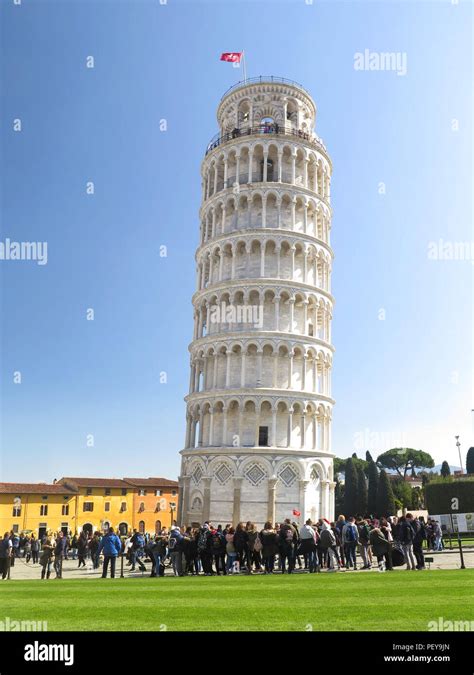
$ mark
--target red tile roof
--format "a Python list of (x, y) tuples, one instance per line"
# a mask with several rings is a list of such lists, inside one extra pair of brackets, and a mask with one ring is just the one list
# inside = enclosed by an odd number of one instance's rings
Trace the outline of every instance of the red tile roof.
[(56, 483), (55, 484), (41, 483), (0, 483), (0, 493), (7, 494), (75, 494), (75, 490), (65, 485)]
[(76, 477), (71, 477), (63, 477), (58, 481), (62, 483), (74, 484), (80, 487), (87, 487), (94, 488), (92, 487), (117, 488), (126, 488), (130, 487), (124, 480), (113, 478), (98, 478)]
[(137, 487), (168, 487), (177, 488), (179, 482), (168, 479), (160, 477), (136, 478), (128, 478), (128, 477), (123, 480), (130, 484)]

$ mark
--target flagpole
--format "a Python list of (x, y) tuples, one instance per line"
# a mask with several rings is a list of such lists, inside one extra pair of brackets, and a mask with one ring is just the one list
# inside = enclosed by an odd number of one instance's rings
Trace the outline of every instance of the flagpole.
[(245, 52), (246, 51), (242, 50), (243, 61), (244, 77), (244, 82), (245, 84), (247, 79), (246, 70)]

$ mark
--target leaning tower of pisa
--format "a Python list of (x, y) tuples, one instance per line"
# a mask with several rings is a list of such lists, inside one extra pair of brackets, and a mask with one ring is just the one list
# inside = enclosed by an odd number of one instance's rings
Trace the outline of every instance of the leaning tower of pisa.
[(181, 452), (179, 519), (182, 524), (210, 522), (223, 524), (251, 520), (261, 525), (266, 521), (279, 522), (288, 517), (301, 522), (308, 518), (334, 518), (333, 455), (331, 451), (331, 373), (332, 363), (331, 324), (333, 301), (330, 283), (333, 254), (330, 245), (331, 210), (330, 203), (331, 162), (323, 141), (315, 134), (316, 105), (306, 90), (298, 83), (275, 77), (259, 77), (238, 83), (225, 93), (217, 109), (219, 132), (207, 147), (202, 164), (202, 204), (200, 212), (200, 239), (196, 254), (196, 291), (193, 297), (194, 333), (190, 348), (190, 372), (185, 447)]

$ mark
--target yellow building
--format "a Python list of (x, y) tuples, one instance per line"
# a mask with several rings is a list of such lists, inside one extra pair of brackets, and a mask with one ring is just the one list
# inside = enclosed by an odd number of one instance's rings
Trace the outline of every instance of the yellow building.
[(80, 532), (84, 530), (91, 533), (97, 530), (102, 531), (112, 527), (122, 534), (127, 534), (133, 527), (133, 486), (121, 479), (88, 478), (80, 477), (63, 477), (57, 482), (76, 492), (75, 513), (75, 521), (77, 525), (75, 531)]
[(65, 532), (75, 529), (75, 508), (77, 492), (65, 485), (40, 483), (35, 484), (15, 483), (0, 483), (0, 528), (1, 536), (7, 531), (21, 532), (31, 531), (40, 536), (50, 531), (57, 531), (61, 529)]
[(103, 531), (111, 526), (123, 536), (134, 529), (152, 534), (164, 527), (169, 527), (175, 518), (178, 499), (178, 482), (162, 478), (129, 478), (123, 479), (64, 477), (50, 484), (0, 483), (0, 537), (5, 531), (24, 532), (34, 532), (36, 536), (60, 530), (73, 533)]

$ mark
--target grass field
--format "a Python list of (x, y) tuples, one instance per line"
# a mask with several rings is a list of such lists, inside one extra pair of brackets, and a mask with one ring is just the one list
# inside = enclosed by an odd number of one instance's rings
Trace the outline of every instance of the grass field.
[(412, 572), (402, 570), (391, 573), (351, 573), (280, 576), (201, 577), (91, 580), (10, 581), (0, 585), (1, 619), (8, 616), (11, 620), (48, 621), (48, 630), (91, 630), (96, 631), (119, 630), (187, 630), (200, 631), (213, 630), (236, 631), (242, 630), (299, 631), (312, 630), (426, 631), (428, 622), (442, 617), (452, 621), (474, 621), (474, 570), (455, 570)]

